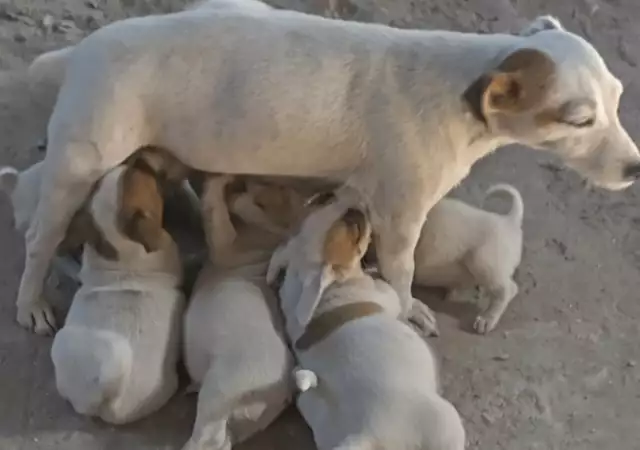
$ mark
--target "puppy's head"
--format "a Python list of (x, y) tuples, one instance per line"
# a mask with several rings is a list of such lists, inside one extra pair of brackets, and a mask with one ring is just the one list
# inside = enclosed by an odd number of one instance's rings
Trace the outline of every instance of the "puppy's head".
[(27, 231), (37, 207), (40, 194), (42, 171), (42, 162), (38, 162), (33, 165), (24, 171), (20, 172), (14, 168), (8, 166), (0, 168), (0, 189), (8, 195), (12, 204), (14, 219), (14, 225), (19, 232), (23, 234)]
[(278, 231), (282, 233), (287, 233), (297, 227), (305, 214), (305, 198), (294, 188), (287, 186), (247, 179), (244, 183), (245, 191), (229, 195), (229, 210), (247, 224), (258, 226), (273, 231)]
[(497, 56), (494, 62), (468, 87), (463, 96), (477, 120), (484, 122), (491, 135), (508, 142), (515, 142), (550, 151), (561, 157), (568, 166), (576, 170), (595, 184), (610, 189), (619, 189), (629, 186), (640, 174), (640, 155), (636, 146), (620, 123), (618, 115), (619, 100), (623, 90), (621, 82), (608, 70), (603, 59), (589, 43), (580, 37), (563, 29), (557, 19), (544, 16), (535, 20), (520, 33), (520, 42), (513, 48)]
[(285, 272), (284, 281), (281, 290), (284, 314), (293, 314), (300, 325), (305, 326), (311, 319), (325, 290), (334, 282), (342, 282), (362, 274), (360, 263), (371, 240), (371, 227), (363, 210), (350, 207), (339, 202), (335, 202), (310, 214), (304, 222), (299, 233), (274, 252), (268, 268), (267, 281), (273, 283), (281, 271)]
[(143, 160), (134, 158), (126, 163), (111, 170), (100, 180), (86, 206), (76, 214), (69, 228), (68, 238), (91, 246), (99, 255), (108, 260), (119, 260), (122, 252), (127, 252), (135, 246), (141, 246), (148, 253), (159, 250), (166, 234), (162, 227), (163, 199), (159, 182), (155, 173)]

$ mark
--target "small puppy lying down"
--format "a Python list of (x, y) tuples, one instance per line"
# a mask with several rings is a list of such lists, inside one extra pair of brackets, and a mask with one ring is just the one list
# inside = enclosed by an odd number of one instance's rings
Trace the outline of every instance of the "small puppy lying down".
[(429, 212), (416, 249), (414, 283), (418, 285), (456, 289), (478, 286), (485, 287), (490, 296), (490, 305), (475, 319), (474, 328), (478, 333), (485, 334), (494, 329), (510, 302), (517, 294), (518, 288), (512, 277), (521, 260), (523, 240), (522, 226), (523, 212), (523, 202), (520, 194), (512, 185), (498, 184), (491, 187), (486, 193), (486, 197), (498, 192), (507, 192), (512, 198), (512, 208), (505, 216), (471, 206), (456, 199), (446, 198), (437, 203)]
[(61, 396), (67, 399), (79, 414), (99, 417), (109, 423), (122, 424), (142, 418), (160, 408), (176, 391), (178, 384), (176, 366), (179, 353), (180, 329), (185, 300), (178, 287), (181, 282), (181, 266), (177, 245), (162, 227), (163, 198), (153, 169), (142, 160), (135, 157), (127, 163), (112, 170), (100, 181), (88, 203), (74, 218), (76, 232), (82, 232), (85, 242), (80, 277), (82, 285), (75, 296), (64, 326), (55, 336), (51, 351), (57, 388)]
[[(197, 279), (185, 318), (184, 358), (187, 369), (194, 383), (200, 386), (196, 419), (192, 436), (185, 446), (185, 450), (226, 450), (268, 426), (290, 403), (294, 390), (291, 375), (293, 360), (284, 338), (283, 326), (275, 293), (267, 286), (265, 277), (269, 259), (273, 251), (286, 235), (288, 228), (296, 225), (300, 214), (304, 211), (304, 199), (295, 190), (257, 182), (246, 181), (246, 192), (230, 192), (232, 176), (216, 176), (206, 180), (203, 192), (203, 214), (205, 218), (205, 230), (211, 255), (210, 261), (203, 269)], [(230, 219), (229, 210), (241, 220), (235, 228)]]
[(396, 291), (382, 280), (373, 278), (362, 270), (360, 262), (370, 242), (371, 228), (364, 214), (342, 202), (335, 202), (309, 216), (298, 235), (274, 252), (268, 271), (268, 281), (273, 282), (281, 270), (285, 269), (285, 277), (279, 292), (287, 330), (300, 368), (296, 373), (301, 391), (296, 404), (310, 427), (319, 450), (369, 450), (382, 449), (405, 450), (464, 450), (465, 433), (460, 416), (454, 407), (438, 393), (437, 366), (430, 348), (413, 329), (398, 319), (401, 313), (401, 303)]

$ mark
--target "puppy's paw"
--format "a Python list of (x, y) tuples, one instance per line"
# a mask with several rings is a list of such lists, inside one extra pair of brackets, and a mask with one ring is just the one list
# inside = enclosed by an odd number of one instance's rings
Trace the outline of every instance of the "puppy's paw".
[(56, 330), (56, 321), (51, 306), (43, 301), (27, 305), (18, 306), (17, 319), (18, 323), (25, 328), (31, 330), (40, 335), (53, 335)]
[(415, 325), (419, 333), (425, 337), (434, 336), (438, 336), (439, 332), (435, 315), (429, 307), (417, 299), (413, 299), (411, 308), (408, 319), (411, 323)]
[(492, 331), (496, 326), (498, 322), (499, 318), (494, 317), (490, 315), (479, 315), (475, 320), (473, 327), (476, 333), (484, 335)]

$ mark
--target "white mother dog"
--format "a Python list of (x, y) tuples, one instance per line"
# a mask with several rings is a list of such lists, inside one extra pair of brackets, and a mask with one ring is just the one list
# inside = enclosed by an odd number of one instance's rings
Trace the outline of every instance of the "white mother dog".
[(26, 238), (26, 261), (17, 301), (19, 323), (40, 333), (52, 332), (52, 311), (41, 295), (47, 269), (73, 215), (86, 199), (97, 180), (143, 145), (151, 144), (168, 149), (190, 167), (213, 173), (304, 176), (348, 183), (364, 200), (371, 213), (381, 273), (401, 295), (403, 312), (426, 329), (436, 329), (432, 312), (410, 295), (414, 269), (413, 253), (427, 212), (442, 196), (467, 175), (473, 163), (500, 146), (516, 142), (551, 151), (599, 185), (615, 190), (629, 186), (640, 173), (640, 154), (616, 115), (622, 87), (592, 45), (547, 17), (539, 18), (519, 36), (397, 29), (381, 25), (338, 21), (296, 13), (246, 14), (205, 8), (166, 15), (127, 19), (95, 31), (74, 48), (48, 128), (48, 143), (41, 201)]
[(111, 170), (101, 181), (86, 207), (74, 220), (77, 229), (84, 231), (86, 239), (80, 276), (82, 285), (75, 296), (64, 326), (55, 336), (51, 351), (58, 393), (69, 401), (78, 413), (97, 417), (114, 424), (128, 423), (146, 416), (161, 407), (176, 391), (178, 384), (176, 366), (179, 354), (180, 331), (185, 299), (179, 290), (182, 269), (177, 245), (168, 233), (161, 228), (163, 201), (157, 181), (141, 159), (136, 160)]

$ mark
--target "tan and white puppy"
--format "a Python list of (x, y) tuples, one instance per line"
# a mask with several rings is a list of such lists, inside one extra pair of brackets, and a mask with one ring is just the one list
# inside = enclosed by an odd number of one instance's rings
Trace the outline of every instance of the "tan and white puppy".
[(624, 189), (640, 176), (640, 153), (618, 118), (618, 106), (623, 87), (590, 43), (542, 16), (520, 35), (464, 33), (438, 30), (412, 30), (336, 20), (283, 11), (256, 14), (205, 9), (128, 19), (98, 29), (73, 48), (49, 126), (41, 200), (26, 236), (26, 260), (17, 301), (17, 322), (42, 334), (53, 331), (44, 319), (50, 307), (40, 294), (47, 269), (75, 211), (79, 209), (103, 174), (129, 157), (137, 149), (151, 144), (168, 149), (187, 166), (209, 173), (296, 176), (323, 179), (353, 187), (371, 213), (381, 273), (401, 295), (404, 314), (426, 330), (436, 330), (434, 314), (410, 295), (414, 272), (414, 253), (427, 212), (468, 173), (474, 162), (506, 144), (519, 143), (553, 153), (596, 184), (609, 189)]
[(503, 215), (477, 208), (452, 198), (444, 198), (431, 209), (422, 230), (415, 254), (415, 270), (414, 283), (418, 285), (462, 289), (475, 286), (486, 288), (491, 298), (489, 307), (475, 319), (474, 330), (484, 335), (494, 329), (510, 302), (517, 294), (518, 288), (512, 277), (521, 260), (523, 239), (522, 222), (524, 208), (520, 193), (510, 185), (498, 184), (488, 189), (486, 196), (502, 191), (508, 193), (512, 198), (512, 208), (508, 214)]
[[(305, 199), (292, 189), (254, 181), (245, 181), (246, 191), (228, 194), (237, 181), (225, 175), (206, 180), (203, 195), (203, 210), (207, 238), (211, 254), (210, 261), (200, 272), (185, 316), (184, 331), (184, 359), (189, 374), (195, 384), (200, 386), (197, 414), (192, 436), (185, 446), (185, 450), (227, 450), (268, 426), (291, 401), (294, 391), (291, 375), (293, 359), (285, 340), (283, 324), (276, 295), (267, 284), (265, 277), (269, 260), (274, 249), (288, 234), (288, 230), (296, 226), (305, 210)], [(229, 210), (240, 220), (233, 224)]]
[(370, 241), (371, 227), (363, 212), (339, 201), (310, 215), (299, 233), (273, 254), (268, 273), (268, 281), (274, 281), (281, 270), (286, 272), (279, 292), (287, 329), (300, 369), (295, 374), (302, 391), (297, 400), (297, 406), (313, 432), (315, 442), (319, 450), (427, 449), (432, 450), (464, 450), (465, 433), (460, 416), (452, 404), (439, 395), (436, 361), (428, 344), (411, 328), (398, 319), (402, 312), (401, 301), (396, 291), (383, 280), (373, 278), (362, 270), (360, 263)]
[(124, 424), (143, 418), (163, 406), (174, 393), (178, 385), (176, 366), (180, 350), (180, 332), (185, 300), (179, 289), (182, 270), (177, 245), (162, 227), (163, 198), (155, 172), (142, 160), (134, 157), (132, 161), (111, 170), (101, 179), (86, 206), (74, 218), (77, 233), (82, 233), (85, 241), (80, 277), (82, 284), (75, 296), (64, 326), (55, 336), (51, 352), (58, 392), (81, 414), (100, 418), (109, 423)]

